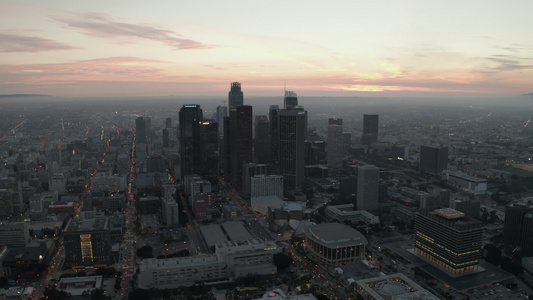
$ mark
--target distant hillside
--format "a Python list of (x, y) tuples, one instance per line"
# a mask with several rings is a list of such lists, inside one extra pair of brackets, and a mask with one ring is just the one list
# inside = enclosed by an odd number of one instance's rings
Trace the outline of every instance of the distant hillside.
[(42, 97), (44, 96), (49, 97), (52, 95), (38, 94), (0, 94), (0, 98), (8, 98), (25, 97)]

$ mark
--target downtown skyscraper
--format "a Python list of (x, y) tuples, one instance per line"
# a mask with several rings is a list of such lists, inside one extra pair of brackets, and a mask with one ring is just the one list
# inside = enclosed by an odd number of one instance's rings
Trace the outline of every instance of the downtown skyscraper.
[(193, 127), (195, 140), (194, 141), (194, 147), (196, 154), (194, 158), (194, 169), (195, 173), (200, 175), (212, 182), (217, 182), (218, 178), (219, 158), (219, 142), (218, 131), (219, 123), (214, 120), (203, 120), (205, 121), (194, 122)]
[(285, 91), (284, 102), (284, 109), (292, 109), (298, 106), (298, 100), (297, 95), (295, 92), (291, 91)]
[(284, 176), (284, 183), (286, 188), (291, 189), (296, 189), (301, 187), (305, 180), (305, 143), (307, 131), (307, 111), (300, 109), (294, 109), (290, 110), (278, 110), (271, 122), (276, 129), (277, 133), (273, 137), (273, 147), (277, 147), (272, 151), (278, 155), (274, 158), (279, 164), (279, 174)]
[(363, 117), (363, 129), (362, 144), (370, 146), (373, 143), (378, 141), (379, 116), (380, 115), (371, 115), (365, 114)]
[(336, 118), (330, 118), (328, 121), (327, 151), (327, 164), (332, 167), (337, 168), (342, 167), (343, 149), (344, 151), (343, 140), (343, 132), (342, 119)]
[(234, 108), (238, 106), (242, 106), (244, 104), (243, 102), (244, 96), (243, 98), (243, 93), (241, 89), (241, 83), (239, 82), (233, 82), (232, 84), (231, 82), (231, 87), (230, 91), (228, 95), (228, 105), (230, 109)]
[(151, 118), (149, 117), (138, 117), (136, 120), (136, 142), (139, 143), (147, 143), (149, 139), (151, 130)]
[(179, 114), (179, 123), (180, 145), (181, 167), (181, 175), (182, 179), (186, 175), (190, 175), (195, 173), (194, 163), (195, 159), (200, 160), (200, 154), (198, 150), (197, 143), (198, 137), (194, 135), (195, 131), (194, 128), (195, 124), (203, 120), (203, 113), (200, 105), (194, 104), (188, 104), (181, 107)]
[(234, 186), (240, 187), (242, 180), (243, 166), (245, 163), (253, 161), (253, 117), (252, 106), (242, 105), (234, 108), (230, 109), (230, 116), (225, 118), (224, 123), (224, 151), (225, 161), (224, 166), (227, 176)]
[(448, 163), (448, 147), (444, 146), (438, 146), (420, 145), (420, 172), (427, 173), (433, 175), (440, 175), (445, 168), (446, 170)]

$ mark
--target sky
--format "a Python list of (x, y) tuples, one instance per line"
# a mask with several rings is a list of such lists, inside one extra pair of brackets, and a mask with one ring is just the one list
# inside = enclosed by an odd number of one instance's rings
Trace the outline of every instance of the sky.
[(533, 92), (533, 1), (453, 0), (371, 0), (316, 1), (312, 0), (228, 1), (213, 0), (197, 1), (174, 0), (128, 1), (0, 0), (0, 94), (45, 94), (66, 97), (147, 96), (226, 96), (232, 81), (242, 82), (244, 96), (283, 95), (284, 89), (293, 90), (299, 95), (328, 96), (519, 95)]

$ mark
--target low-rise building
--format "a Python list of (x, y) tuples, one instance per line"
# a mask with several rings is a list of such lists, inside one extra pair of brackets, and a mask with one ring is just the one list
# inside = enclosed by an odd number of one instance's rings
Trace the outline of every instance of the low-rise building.
[(364, 210), (354, 210), (355, 207), (354, 204), (343, 204), (345, 205), (327, 206), (325, 210), (326, 217), (337, 220), (341, 222), (348, 221), (363, 222), (367, 224), (379, 224), (380, 222), (379, 217), (372, 214)]

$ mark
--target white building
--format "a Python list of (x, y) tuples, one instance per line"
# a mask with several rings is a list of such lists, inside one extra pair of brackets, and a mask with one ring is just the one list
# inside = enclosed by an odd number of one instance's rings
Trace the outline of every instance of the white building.
[(229, 241), (215, 244), (216, 253), (211, 255), (202, 255), (186, 257), (161, 259), (143, 259), (139, 267), (139, 277), (138, 282), (139, 288), (148, 289), (152, 287), (163, 288), (170, 288), (182, 286), (190, 286), (197, 282), (203, 282), (225, 280), (241, 277), (250, 274), (274, 274), (278, 271), (273, 262), (273, 255), (280, 251), (274, 242), (254, 239), (237, 242)]
[(262, 275), (273, 274), (277, 273), (277, 268), (273, 263), (273, 255), (281, 251), (273, 241), (263, 241), (259, 239), (251, 239), (237, 242), (232, 241), (220, 242), (215, 244), (215, 251), (219, 261), (225, 261), (234, 278), (243, 277), (250, 273)]
[(262, 175), (256, 175), (251, 178), (251, 197), (276, 196), (281, 199), (283, 199), (283, 176), (279, 175), (266, 175), (260, 174)]
[(475, 195), (483, 195), (487, 193), (487, 179), (484, 179), (471, 176), (461, 172), (457, 171), (444, 170), (442, 174), (442, 178), (446, 180), (450, 183), (457, 186), (466, 191), (474, 194)]
[(228, 278), (228, 272), (227, 267), (224, 261), (219, 261), (216, 255), (202, 255), (196, 256), (161, 259), (152, 258), (148, 259), (143, 259), (139, 267), (139, 273), (138, 282), (139, 288), (148, 289), (152, 287), (163, 288), (170, 288), (182, 286), (190, 286), (197, 282), (201, 281), (220, 280)]

